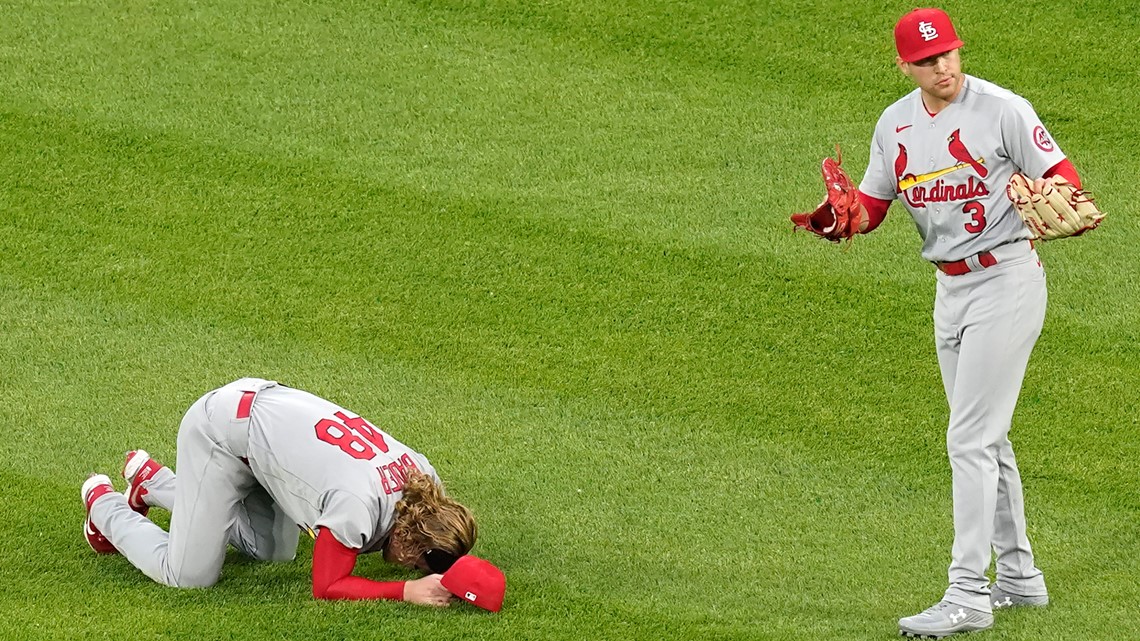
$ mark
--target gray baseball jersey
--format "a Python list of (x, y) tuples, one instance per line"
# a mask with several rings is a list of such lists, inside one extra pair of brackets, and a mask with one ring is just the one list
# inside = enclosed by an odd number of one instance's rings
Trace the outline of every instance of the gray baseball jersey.
[(248, 460), (255, 477), (296, 524), (311, 532), (325, 526), (341, 543), (350, 548), (368, 550), (382, 542), (392, 527), (396, 503), (401, 499), (405, 469), (414, 468), (439, 480), (434, 469), (425, 457), (343, 407), (304, 391), (278, 385), (260, 388), (251, 404)]
[(169, 533), (130, 508), (123, 494), (109, 493), (91, 505), (90, 521), (134, 565), (157, 582), (177, 587), (204, 587), (218, 581), (228, 543), (254, 559), (280, 561), (293, 559), (298, 545), (299, 525), (310, 533), (323, 526), (346, 547), (366, 551), (376, 550), (394, 526), (395, 506), (402, 497), (407, 470), (415, 468), (439, 481), (427, 459), (347, 409), (311, 394), (262, 379), (245, 378), (205, 394), (185, 413), (178, 434), (176, 474), (165, 467), (144, 485), (147, 503), (171, 510)]
[(1031, 236), (1005, 194), (1005, 187), (1014, 172), (1020, 171), (1035, 179), (1065, 158), (1026, 99), (987, 81), (966, 74), (963, 86), (955, 100), (932, 119), (923, 104), (920, 89), (916, 89), (886, 109), (876, 125), (868, 167), (859, 189), (865, 194), (884, 200), (899, 199), (912, 216), (923, 242), (921, 257), (933, 262), (955, 261)]

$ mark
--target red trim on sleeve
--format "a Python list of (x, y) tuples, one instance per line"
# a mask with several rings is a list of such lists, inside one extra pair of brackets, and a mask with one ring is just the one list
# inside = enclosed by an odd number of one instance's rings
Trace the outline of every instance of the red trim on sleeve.
[(859, 201), (863, 206), (868, 218), (868, 222), (867, 226), (861, 233), (869, 233), (879, 226), (885, 218), (888, 209), (892, 201), (872, 197), (860, 191), (856, 191)]
[(1043, 174), (1043, 178), (1048, 178), (1057, 175), (1063, 177), (1079, 189), (1081, 188), (1081, 180), (1075, 168), (1067, 158), (1061, 161), (1052, 167)]
[(244, 391), (238, 405), (236, 416), (237, 419), (244, 419), (249, 418), (251, 412), (251, 408), (256, 392), (250, 391)]
[(335, 538), (327, 528), (320, 527), (314, 544), (312, 574), (312, 590), (314, 598), (325, 600), (373, 600), (378, 599), (403, 600), (404, 582), (380, 582), (351, 575), (355, 565), (358, 551), (343, 545)]

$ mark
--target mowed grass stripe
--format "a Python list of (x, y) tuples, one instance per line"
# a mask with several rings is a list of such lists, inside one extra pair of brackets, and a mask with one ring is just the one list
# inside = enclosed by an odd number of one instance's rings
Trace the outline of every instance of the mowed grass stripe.
[[(87, 289), (121, 302), (148, 306), (149, 313), (189, 318), (334, 348), (350, 345), (376, 355), (447, 365), (517, 387), (547, 388), (571, 398), (599, 398), (619, 411), (639, 409), (667, 415), (713, 417), (730, 412), (732, 428), (744, 431), (785, 416), (798, 416), (806, 404), (832, 413), (826, 390), (811, 385), (817, 373), (789, 364), (822, 361), (839, 375), (856, 377), (867, 363), (851, 341), (802, 342), (796, 328), (811, 327), (837, 304), (855, 304), (861, 297), (912, 315), (914, 361), (896, 360), (900, 378), (908, 377), (925, 354), (925, 290), (908, 310), (882, 293), (890, 279), (850, 284), (825, 297), (803, 296), (797, 275), (825, 280), (819, 267), (793, 270), (777, 259), (752, 256), (718, 256), (689, 248), (639, 244), (583, 230), (573, 233), (488, 207), (410, 198), (324, 175), (228, 157), (213, 167), (164, 164), (179, 154), (137, 144), (121, 181), (107, 183), (98, 149), (121, 149), (120, 137), (111, 134), (109, 141), (97, 138), (56, 191), (58, 200), (25, 202), (22, 226), (48, 225), (42, 210), (59, 217), (52, 244), (70, 235), (77, 250), (30, 245), (8, 251), (8, 260), (25, 261), (42, 286)], [(852, 311), (833, 320), (859, 340), (873, 336)], [(324, 192), (336, 194), (317, 216), (310, 209)], [(270, 184), (238, 185), (241, 176), (253, 176)], [(8, 238), (31, 239), (18, 226)], [(172, 202), (151, 202), (146, 191)]]

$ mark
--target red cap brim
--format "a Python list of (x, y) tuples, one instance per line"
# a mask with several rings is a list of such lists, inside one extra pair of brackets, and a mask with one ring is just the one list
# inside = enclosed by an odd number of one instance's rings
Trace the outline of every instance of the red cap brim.
[(964, 43), (959, 39), (955, 39), (949, 42), (937, 43), (925, 48), (912, 52), (906, 57), (902, 59), (906, 62), (912, 63), (962, 47)]

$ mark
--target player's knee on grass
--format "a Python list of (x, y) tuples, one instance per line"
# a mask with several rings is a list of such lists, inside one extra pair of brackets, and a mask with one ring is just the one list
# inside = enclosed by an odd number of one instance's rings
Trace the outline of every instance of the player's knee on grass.
[(183, 574), (174, 576), (166, 582), (168, 586), (184, 589), (206, 588), (211, 587), (216, 584), (220, 576), (220, 573), (181, 573)]
[(172, 562), (172, 558), (168, 557), (162, 561), (163, 575), (161, 583), (171, 587), (192, 589), (193, 588), (205, 588), (213, 586), (219, 580), (224, 559), (224, 548), (222, 548), (216, 556), (207, 557), (203, 556), (186, 558), (182, 563)]

